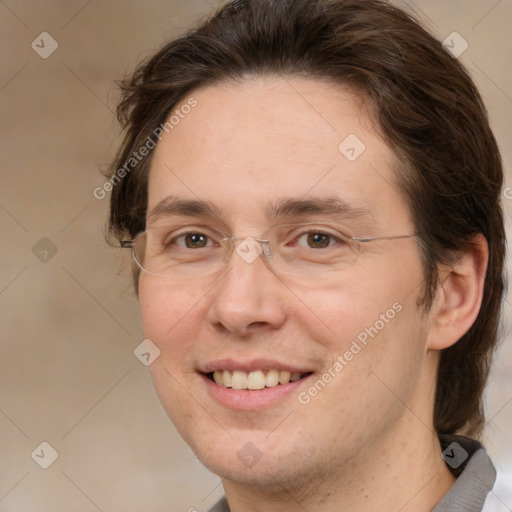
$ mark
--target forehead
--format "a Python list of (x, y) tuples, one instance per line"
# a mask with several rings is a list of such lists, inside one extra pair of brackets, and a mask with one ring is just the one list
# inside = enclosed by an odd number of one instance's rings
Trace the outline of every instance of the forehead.
[(167, 133), (157, 145), (151, 165), (149, 184), (148, 212), (169, 195), (187, 199), (199, 199), (212, 202), (228, 215), (241, 216), (255, 214), (257, 208), (284, 197), (337, 196), (357, 208), (371, 207), (373, 215), (388, 217), (406, 207), (396, 187), (394, 174), (395, 156), (382, 139), (363, 99), (341, 86), (304, 78), (265, 77), (218, 84), (194, 91), (184, 102), (193, 97), (198, 105)]

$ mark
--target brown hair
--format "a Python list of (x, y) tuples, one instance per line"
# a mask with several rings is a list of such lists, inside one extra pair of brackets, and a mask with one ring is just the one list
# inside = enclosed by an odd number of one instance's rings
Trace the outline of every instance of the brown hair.
[[(399, 186), (410, 205), (420, 239), (426, 281), (422, 304), (428, 310), (438, 282), (437, 266), (470, 242), (473, 235), (483, 233), (489, 245), (490, 257), (481, 309), (473, 326), (455, 345), (442, 351), (438, 373), (434, 417), (435, 428), (439, 434), (460, 433), (479, 436), (483, 427), (482, 395), (489, 372), (492, 353), (496, 345), (503, 289), (504, 230), (500, 199), (503, 174), (499, 152), (480, 96), (468, 74), (460, 63), (443, 49), (442, 45), (408, 14), (386, 2), (375, 0), (233, 0), (198, 28), (166, 45), (122, 84), (123, 98), (118, 107), (118, 117), (125, 130), (125, 139), (110, 171), (119, 170), (147, 140), (156, 143), (155, 129), (165, 123), (173, 108), (197, 88), (227, 80), (242, 80), (248, 76), (273, 74), (324, 79), (347, 85), (361, 94), (374, 112), (382, 133), (400, 161), (397, 177)], [(132, 237), (144, 230), (147, 204), (147, 180), (151, 157), (149, 153), (114, 186), (111, 197), (109, 232), (117, 238)]]

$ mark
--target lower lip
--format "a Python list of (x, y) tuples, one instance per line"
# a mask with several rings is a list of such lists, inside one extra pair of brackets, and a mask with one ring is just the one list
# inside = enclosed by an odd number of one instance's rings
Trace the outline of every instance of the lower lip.
[(201, 376), (206, 385), (209, 395), (216, 401), (227, 408), (244, 411), (265, 409), (279, 404), (291, 396), (297, 396), (297, 388), (300, 386), (314, 374), (311, 374), (297, 381), (286, 384), (279, 384), (276, 386), (259, 390), (236, 390), (218, 385), (207, 376), (203, 374)]

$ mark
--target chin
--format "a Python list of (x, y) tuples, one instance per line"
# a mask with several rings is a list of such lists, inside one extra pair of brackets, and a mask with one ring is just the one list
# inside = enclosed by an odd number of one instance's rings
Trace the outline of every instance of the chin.
[(201, 462), (208, 470), (225, 480), (256, 487), (264, 487), (267, 492), (274, 487), (282, 492), (282, 484), (289, 486), (298, 481), (302, 481), (301, 475), (304, 471), (304, 464), (309, 458), (303, 449), (296, 449), (301, 445), (294, 437), (292, 432), (286, 432), (270, 441), (268, 437), (268, 431), (234, 431), (227, 432), (220, 428), (208, 436), (192, 433), (182, 433), (185, 440)]
[(239, 484), (246, 485), (257, 488), (262, 486), (267, 491), (275, 486), (277, 491), (280, 487), (279, 483), (284, 479), (286, 481), (292, 478), (290, 465), (284, 462), (284, 458), (274, 455), (263, 457), (253, 464), (243, 463), (238, 459), (236, 451), (231, 450), (232, 454), (226, 458), (226, 453), (212, 453), (202, 456), (202, 454), (196, 454), (204, 466), (210, 471), (224, 480), (235, 482)]

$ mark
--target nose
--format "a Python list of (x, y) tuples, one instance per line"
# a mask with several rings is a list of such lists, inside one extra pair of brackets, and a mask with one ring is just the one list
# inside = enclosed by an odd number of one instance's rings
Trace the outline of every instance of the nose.
[(216, 328), (242, 336), (246, 336), (253, 333), (277, 329), (283, 325), (286, 319), (286, 287), (281, 281), (269, 268), (260, 249), (255, 249), (257, 242), (250, 241), (239, 244), (232, 254), (226, 273), (214, 289), (215, 295), (208, 312), (208, 321)]

